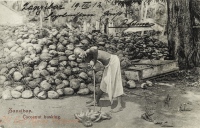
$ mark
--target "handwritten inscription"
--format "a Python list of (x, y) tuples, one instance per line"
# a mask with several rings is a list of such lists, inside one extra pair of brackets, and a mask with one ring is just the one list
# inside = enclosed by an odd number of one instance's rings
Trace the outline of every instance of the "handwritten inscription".
[(113, 20), (118, 16), (122, 15), (124, 13), (121, 11), (113, 13), (109, 11), (105, 11), (101, 17), (101, 19), (102, 19), (107, 16), (113, 16), (111, 20)]
[(73, 7), (75, 11), (77, 8), (86, 9), (92, 8), (95, 7), (102, 8), (101, 2), (97, 2), (93, 3), (91, 1), (89, 2), (85, 2), (81, 3), (75, 2), (71, 7), (72, 9)]
[(53, 22), (54, 21), (58, 18), (61, 17), (75, 16), (74, 17), (78, 16), (82, 17), (87, 16), (96, 16), (93, 14), (85, 14), (80, 12), (78, 13), (72, 14), (68, 14), (67, 12), (63, 14), (56, 14), (52, 12), (47, 16), (43, 18), (46, 20), (48, 20), (48, 17), (51, 17)]
[(33, 11), (31, 12), (36, 12), (36, 15), (38, 15), (42, 12), (40, 11), (46, 11), (50, 9), (60, 10), (64, 9), (63, 5), (56, 5), (53, 3), (52, 2), (49, 6), (48, 3), (44, 6), (45, 5), (39, 5), (41, 6), (37, 5), (32, 5), (28, 2), (26, 2), (23, 6), (22, 11), (24, 10)]
[(9, 108), (8, 113), (9, 114), (14, 113), (18, 113), (22, 114), (25, 113), (29, 113), (29, 114), (33, 112), (30, 110), (21, 109), (15, 110), (11, 108)]

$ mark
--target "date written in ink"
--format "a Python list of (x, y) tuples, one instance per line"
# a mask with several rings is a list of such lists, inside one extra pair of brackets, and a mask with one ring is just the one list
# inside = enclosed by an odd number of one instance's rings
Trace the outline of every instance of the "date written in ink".
[(73, 7), (75, 11), (77, 8), (86, 9), (92, 8), (95, 7), (102, 8), (101, 2), (94, 2), (96, 3), (88, 2), (84, 2), (80, 3), (76, 2), (71, 6), (72, 9)]

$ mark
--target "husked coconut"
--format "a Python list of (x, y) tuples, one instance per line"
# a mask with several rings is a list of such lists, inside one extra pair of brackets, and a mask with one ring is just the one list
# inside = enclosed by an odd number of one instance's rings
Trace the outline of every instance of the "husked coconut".
[(67, 61), (69, 59), (65, 56), (59, 56), (59, 61)]
[(5, 82), (7, 78), (5, 76), (1, 75), (0, 78), (0, 85), (4, 84), (4, 82)]
[(58, 70), (57, 69), (56, 67), (49, 67), (46, 69), (50, 72), (48, 73), (54, 73)]
[(40, 92), (41, 91), (39, 87), (36, 87), (33, 91), (34, 95), (37, 96)]
[(56, 91), (59, 95), (60, 96), (64, 95), (64, 90), (63, 89), (59, 89)]
[(127, 83), (127, 87), (131, 89), (136, 88), (136, 84), (133, 80), (129, 80)]
[(62, 83), (62, 80), (58, 79), (55, 79), (55, 84), (58, 85)]
[(52, 66), (58, 66), (59, 62), (58, 59), (51, 59), (53, 60), (49, 61), (49, 64)]
[(142, 89), (146, 89), (147, 88), (147, 84), (146, 83), (142, 83), (141, 86)]
[(85, 83), (81, 83), (80, 88), (81, 89), (87, 88), (87, 85)]
[(90, 90), (87, 88), (83, 88), (85, 89), (80, 89), (77, 93), (77, 94), (82, 95), (86, 95), (90, 93)]
[(74, 54), (71, 55), (67, 58), (71, 61), (77, 60), (76, 59), (76, 58)]
[(24, 91), (24, 87), (20, 85), (16, 87), (15, 86), (14, 90), (20, 92)]
[(14, 72), (13, 77), (15, 81), (18, 81), (22, 79), (23, 75), (19, 72)]
[(11, 100), (12, 98), (11, 91), (8, 89), (7, 89), (3, 91), (2, 94), (2, 99), (7, 100)]
[(65, 50), (65, 55), (68, 56), (72, 55), (73, 53), (73, 51), (69, 50)]
[(62, 84), (64, 84), (67, 88), (70, 84), (68, 80), (64, 80), (63, 79)]
[(44, 70), (40, 70), (40, 74), (43, 76), (49, 76), (49, 72), (48, 71), (43, 69)]
[(22, 93), (14, 90), (12, 90), (11, 93), (12, 97), (16, 99), (20, 98), (22, 95)]
[(38, 70), (34, 70), (33, 73), (33, 78), (39, 78), (40, 76), (40, 71)]
[(79, 73), (80, 69), (77, 67), (73, 68), (72, 69), (72, 73), (75, 74)]
[(29, 75), (29, 74), (33, 72), (33, 68), (29, 67), (24, 67), (21, 71), (22, 75), (25, 77)]
[(41, 91), (37, 96), (39, 99), (43, 100), (47, 99), (47, 92), (46, 91)]
[(38, 66), (38, 69), (41, 70), (45, 69), (47, 66), (47, 62), (43, 61), (42, 60)]
[(48, 98), (53, 99), (58, 99), (59, 98), (59, 94), (57, 92), (53, 91), (48, 91)]
[(46, 91), (50, 90), (51, 86), (52, 85), (48, 83), (47, 80), (45, 80), (40, 83), (40, 87), (45, 91)]
[(71, 67), (77, 67), (79, 65), (74, 61), (70, 61), (69, 64)]
[(65, 95), (73, 95), (74, 94), (74, 90), (71, 88), (64, 88), (63, 90)]
[(61, 61), (60, 64), (62, 66), (66, 66), (68, 64), (67, 61)]
[[(9, 69), (5, 67), (0, 70), (0, 74), (8, 73), (9, 70), (7, 70)], [(2, 65), (2, 67), (3, 67), (3, 66)]]
[(150, 81), (146, 81), (147, 86), (151, 87), (152, 85), (153, 87), (153, 83)]
[(62, 83), (58, 85), (57, 84), (56, 89), (62, 89), (66, 87), (68, 87), (64, 84)]
[(79, 77), (85, 80), (88, 79), (88, 75), (84, 72), (81, 72), (79, 75)]
[(29, 99), (33, 97), (33, 92), (30, 90), (26, 90), (22, 92), (22, 98)]
[(78, 89), (80, 86), (80, 81), (77, 79), (71, 79), (70, 82), (70, 87), (73, 89)]

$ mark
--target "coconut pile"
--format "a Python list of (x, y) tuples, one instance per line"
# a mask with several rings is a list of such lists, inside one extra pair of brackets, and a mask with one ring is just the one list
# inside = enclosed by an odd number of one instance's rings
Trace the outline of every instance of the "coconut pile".
[[(95, 33), (91, 34), (84, 34), (78, 30), (71, 30), (67, 28), (62, 28), (40, 29), (32, 23), (27, 25), (17, 26), (0, 26), (0, 61), (0, 87), (4, 89), (2, 96), (3, 99), (21, 98), (26, 98), (26, 99), (35, 97), (39, 99), (48, 99), (46, 98), (55, 99), (64, 96), (72, 95), (76, 94), (81, 95), (86, 95), (91, 93), (94, 91), (93, 80), (93, 72), (86, 63), (83, 63), (81, 59), (74, 56), (74, 48), (79, 47), (86, 49), (92, 46), (97, 46), (98, 48), (118, 55), (120, 59), (122, 68), (123, 69), (131, 64), (130, 60), (132, 55), (130, 51), (140, 44), (136, 43), (132, 43), (136, 40), (134, 36), (130, 38), (124, 37), (123, 38), (108, 36), (109, 35)], [(98, 63), (95, 70), (96, 86), (95, 90), (98, 90), (104, 68)], [(128, 83), (122, 69), (123, 84), (125, 85)], [(143, 43), (139, 50), (144, 50), (147, 45), (144, 48)], [(160, 51), (156, 53), (162, 54)]]

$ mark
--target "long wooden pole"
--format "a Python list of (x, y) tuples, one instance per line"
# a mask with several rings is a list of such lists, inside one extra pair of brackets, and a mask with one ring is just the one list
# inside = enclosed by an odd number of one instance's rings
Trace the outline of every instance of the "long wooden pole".
[(93, 76), (94, 88), (94, 111), (96, 111), (95, 107), (96, 105), (96, 90), (95, 77), (95, 72), (93, 68)]

